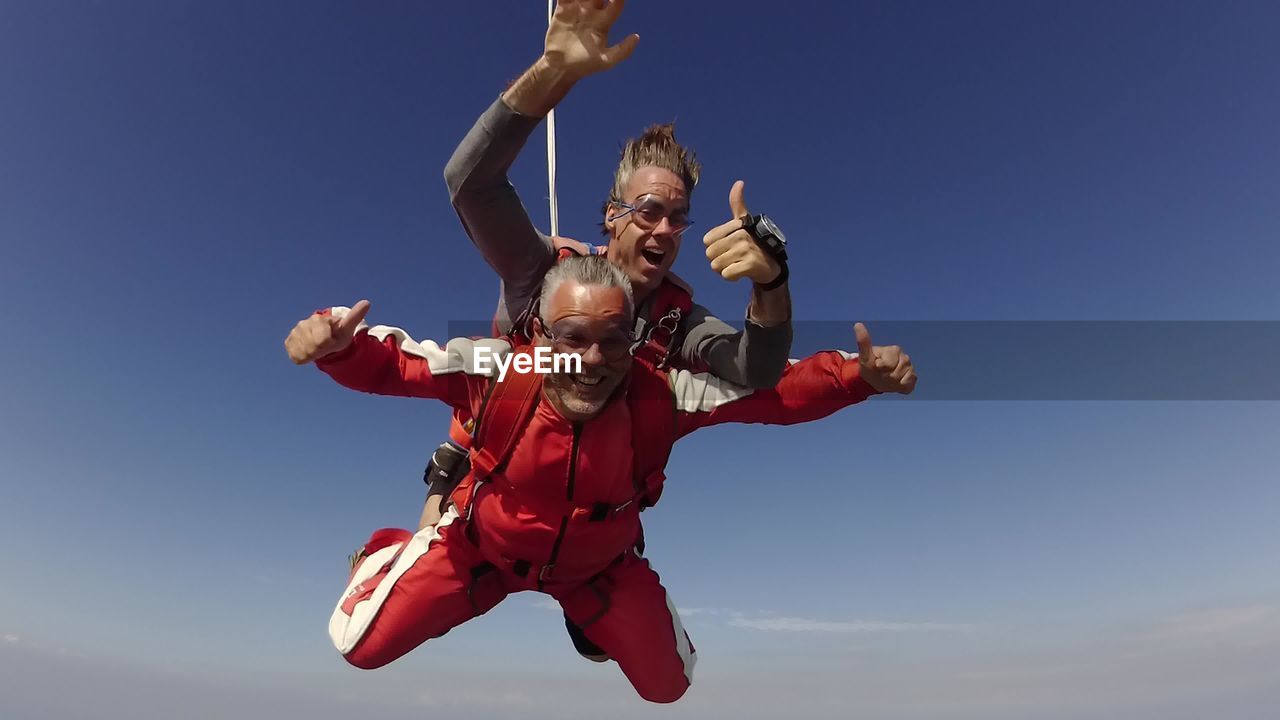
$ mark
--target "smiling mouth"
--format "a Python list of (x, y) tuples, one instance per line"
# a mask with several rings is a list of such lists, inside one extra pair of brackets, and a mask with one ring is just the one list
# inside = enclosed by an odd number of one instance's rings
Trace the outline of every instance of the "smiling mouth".
[(599, 384), (602, 379), (600, 376), (589, 376), (582, 373), (575, 373), (571, 376), (575, 384), (587, 387), (593, 387)]
[(665, 258), (666, 253), (660, 249), (652, 248), (642, 249), (642, 256), (652, 267), (661, 267), (662, 263)]

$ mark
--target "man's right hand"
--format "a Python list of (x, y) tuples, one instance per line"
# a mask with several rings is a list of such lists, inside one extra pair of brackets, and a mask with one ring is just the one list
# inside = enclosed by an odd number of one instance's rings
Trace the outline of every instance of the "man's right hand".
[(306, 364), (325, 356), (343, 350), (350, 345), (357, 329), (370, 309), (370, 301), (360, 300), (341, 318), (330, 315), (313, 315), (297, 323), (284, 342), (289, 357), (298, 365)]
[(543, 117), (559, 104), (577, 82), (588, 75), (612, 68), (630, 55), (639, 41), (639, 35), (631, 34), (615, 46), (608, 46), (609, 30), (625, 5), (624, 0), (560, 0), (557, 4), (547, 31), (543, 54), (501, 96), (508, 108), (528, 117)]
[(575, 80), (609, 69), (626, 59), (634, 50), (639, 40), (639, 35), (631, 34), (614, 46), (608, 46), (608, 32), (621, 13), (625, 4), (625, 0), (558, 0), (546, 35), (543, 60), (549, 68), (562, 72)]

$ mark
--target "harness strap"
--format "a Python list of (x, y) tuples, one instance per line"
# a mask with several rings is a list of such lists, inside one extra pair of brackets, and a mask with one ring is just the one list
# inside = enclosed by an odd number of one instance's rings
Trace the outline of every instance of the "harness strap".
[(627, 396), (627, 402), (632, 422), (633, 478), (636, 494), (633, 500), (639, 502), (642, 510), (655, 504), (659, 499), (665, 479), (664, 470), (677, 437), (677, 411), (667, 375), (641, 359), (637, 359), (632, 368)]
[(656, 291), (652, 301), (645, 336), (639, 340), (635, 355), (639, 359), (648, 361), (657, 369), (662, 370), (671, 366), (673, 360), (677, 357), (683, 334), (684, 320), (692, 311), (692, 296), (688, 290), (670, 276), (665, 278)]
[[(525, 559), (511, 559), (504, 562), (512, 574), (522, 579), (527, 579), (533, 572), (535, 579), (545, 582), (553, 579), (556, 565), (552, 563), (548, 564), (538, 564)], [(592, 581), (610, 567), (620, 562), (629, 554), (636, 553), (635, 547), (622, 552), (607, 564), (605, 568), (601, 570), (591, 577)]]
[[(554, 516), (564, 518), (571, 524), (608, 522), (619, 518), (639, 498), (635, 493), (620, 502), (576, 502), (560, 498), (550, 498), (530, 496), (507, 484), (500, 478), (495, 482), (516, 497), (524, 510), (547, 516)], [(484, 484), (485, 480), (481, 480), (476, 484)]]
[[(677, 436), (677, 410), (667, 375), (646, 360), (637, 358), (634, 362), (627, 381), (626, 398), (631, 425), (633, 496), (619, 506), (609, 503), (578, 504), (566, 503), (564, 519), (583, 518), (588, 522), (604, 522), (618, 517), (628, 510), (640, 511), (656, 503), (660, 496), (665, 478), (664, 469)], [(469, 521), (475, 505), (475, 493), (495, 472), (503, 468), (533, 414), (541, 390), (541, 376), (536, 373), (512, 373), (504, 380), (493, 385), (483, 405), (473, 438), (471, 495), (466, 514), (468, 530), (474, 525)], [(516, 576), (525, 577), (536, 570), (539, 584), (550, 580), (556, 564), (537, 565), (525, 559), (512, 559), (510, 569)], [(515, 353), (529, 353), (528, 346), (515, 349)]]
[[(537, 404), (542, 381), (541, 374), (513, 372), (502, 382), (495, 381), (481, 411), (480, 418), (474, 431), (471, 451), (472, 459), (473, 477), (478, 481), (486, 479), (506, 463)], [(514, 349), (513, 355), (530, 353), (527, 346)]]
[[(590, 504), (529, 498), (525, 500), (573, 521), (604, 522), (618, 517), (634, 505), (640, 511), (655, 504), (661, 495), (667, 461), (676, 439), (677, 427), (677, 411), (666, 373), (658, 370), (645, 360), (636, 359), (629, 374), (625, 398), (631, 423), (631, 442), (633, 453), (632, 477), (633, 495), (620, 504), (600, 502)], [(473, 496), (478, 487), (506, 462), (532, 414), (540, 387), (535, 373), (509, 375), (507, 381), (497, 384), (486, 403), (473, 446)]]

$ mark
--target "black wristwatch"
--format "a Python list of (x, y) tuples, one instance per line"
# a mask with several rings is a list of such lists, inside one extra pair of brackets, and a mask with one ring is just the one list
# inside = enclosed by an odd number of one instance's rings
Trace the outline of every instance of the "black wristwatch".
[(742, 218), (743, 228), (747, 230), (761, 247), (780, 264), (780, 273), (775, 279), (767, 284), (760, 285), (760, 289), (766, 291), (775, 289), (787, 281), (789, 274), (786, 249), (787, 242), (785, 236), (775, 223), (766, 215), (747, 215)]

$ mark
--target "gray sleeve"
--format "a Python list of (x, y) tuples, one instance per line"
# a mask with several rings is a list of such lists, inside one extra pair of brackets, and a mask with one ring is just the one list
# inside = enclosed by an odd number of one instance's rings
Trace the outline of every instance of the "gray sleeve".
[(754, 388), (772, 388), (778, 383), (788, 362), (793, 333), (790, 322), (770, 327), (764, 327), (747, 320), (743, 331), (735, 331), (730, 325), (711, 315), (707, 309), (695, 304), (685, 324), (686, 332), (681, 351), (683, 358), (691, 365), (704, 364), (713, 375), (732, 383)]
[[(506, 174), (541, 119), (518, 114), (498, 98), (480, 117), (455, 150), (444, 171), (452, 203), (467, 234), (502, 281), (502, 301), (498, 318), (509, 322), (537, 291), (546, 272), (555, 262), (555, 252), (550, 239), (534, 226)], [(510, 314), (502, 318), (504, 307)]]

